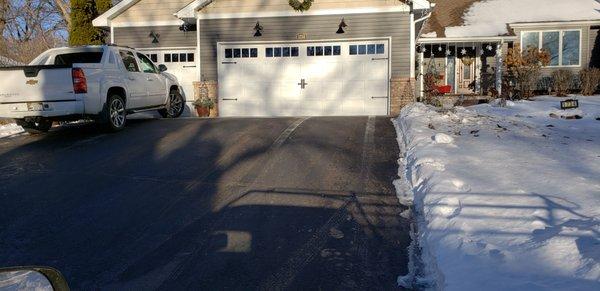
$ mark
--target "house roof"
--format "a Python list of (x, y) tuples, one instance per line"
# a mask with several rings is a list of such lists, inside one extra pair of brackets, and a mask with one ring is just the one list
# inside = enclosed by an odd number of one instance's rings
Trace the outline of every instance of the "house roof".
[(508, 25), (512, 23), (524, 23), (577, 21), (594, 20), (600, 20), (600, 0), (570, 0), (566, 1), (530, 0), (436, 0), (432, 14), (421, 31), (421, 38), (434, 37), (487, 37), (511, 35)]

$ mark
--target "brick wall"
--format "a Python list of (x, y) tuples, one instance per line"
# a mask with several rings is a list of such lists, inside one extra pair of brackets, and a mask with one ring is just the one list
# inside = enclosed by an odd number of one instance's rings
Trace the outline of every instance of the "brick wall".
[(210, 117), (217, 117), (218, 115), (218, 86), (217, 81), (204, 81), (200, 82), (194, 82), (194, 100), (196, 100), (200, 98), (200, 90), (204, 84), (208, 90), (208, 97), (214, 102), (215, 106), (211, 109), (210, 113)]
[(390, 114), (394, 116), (399, 115), (401, 109), (405, 106), (415, 101), (415, 80), (408, 78), (392, 78), (390, 82), (391, 102)]

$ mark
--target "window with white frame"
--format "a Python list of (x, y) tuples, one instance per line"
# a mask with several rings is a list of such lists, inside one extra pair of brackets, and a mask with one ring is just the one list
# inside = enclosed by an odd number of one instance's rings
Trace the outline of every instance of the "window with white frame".
[(581, 47), (581, 30), (558, 30), (556, 31), (525, 31), (521, 33), (521, 49), (522, 51), (529, 47), (541, 48), (549, 52), (551, 57), (549, 66), (580, 66), (581, 62), (581, 55), (580, 51)]

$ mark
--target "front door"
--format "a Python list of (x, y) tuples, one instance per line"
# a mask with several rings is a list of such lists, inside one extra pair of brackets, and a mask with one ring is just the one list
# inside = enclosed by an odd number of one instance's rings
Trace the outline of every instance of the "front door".
[(475, 60), (471, 58), (471, 61), (466, 63), (459, 58), (457, 61), (459, 65), (458, 78), (458, 88), (457, 93), (473, 93), (474, 91), (468, 87), (475, 81), (475, 74), (476, 76), (475, 67)]

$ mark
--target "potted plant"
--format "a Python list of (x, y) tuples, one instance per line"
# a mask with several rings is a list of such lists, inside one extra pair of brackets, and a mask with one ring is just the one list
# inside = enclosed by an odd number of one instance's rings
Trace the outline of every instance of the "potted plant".
[(215, 106), (214, 101), (209, 98), (199, 98), (201, 99), (196, 99), (193, 103), (196, 109), (197, 113), (199, 117), (208, 117), (210, 114), (210, 110)]

